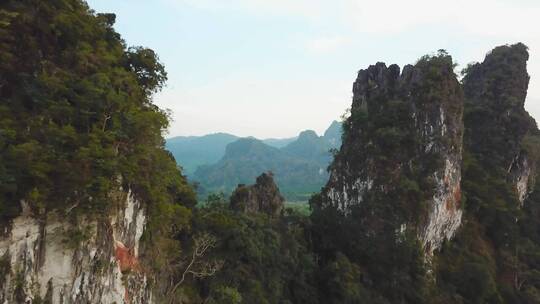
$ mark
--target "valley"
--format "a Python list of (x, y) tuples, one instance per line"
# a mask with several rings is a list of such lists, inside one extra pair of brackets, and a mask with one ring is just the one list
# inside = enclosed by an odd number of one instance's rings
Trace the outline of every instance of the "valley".
[(273, 172), (277, 183), (287, 200), (307, 203), (312, 194), (319, 191), (328, 179), (327, 168), (333, 156), (331, 150), (339, 149), (341, 142), (341, 123), (334, 121), (321, 137), (311, 130), (301, 132), (297, 137), (281, 139), (274, 139), (260, 140), (252, 137), (240, 138), (229, 134), (219, 133), (198, 137), (175, 137), (167, 140), (166, 147), (174, 156), (178, 164), (183, 167), (186, 163), (184, 171), (190, 181), (197, 184), (197, 191), (201, 199), (206, 198), (209, 194), (222, 192), (228, 196), (238, 184), (245, 184), (255, 179), (260, 173), (269, 171)]

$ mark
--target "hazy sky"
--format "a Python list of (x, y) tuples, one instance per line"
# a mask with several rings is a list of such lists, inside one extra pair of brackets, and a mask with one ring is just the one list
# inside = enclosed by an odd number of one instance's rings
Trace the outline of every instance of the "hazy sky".
[(520, 42), (527, 44), (530, 49), (529, 70), (531, 80), (526, 107), (535, 118), (540, 119), (540, 0), (530, 0), (277, 0), (89, 0), (89, 5), (98, 12), (113, 12), (117, 14), (116, 28), (130, 45), (143, 45), (157, 51), (169, 74), (168, 86), (154, 98), (159, 106), (172, 110), (174, 120), (168, 135), (199, 135), (216, 132), (227, 132), (242, 136), (252, 135), (263, 138), (293, 136), (303, 129), (313, 129), (320, 133), (350, 107), (352, 85), (358, 70), (380, 61), (400, 64), (413, 63), (420, 57), (443, 48), (449, 51), (462, 68), (471, 61), (481, 61), (486, 53), (497, 45)]

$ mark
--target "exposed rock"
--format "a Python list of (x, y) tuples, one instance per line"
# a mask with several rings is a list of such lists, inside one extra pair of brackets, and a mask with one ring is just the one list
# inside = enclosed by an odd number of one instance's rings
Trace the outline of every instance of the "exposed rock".
[(518, 199), (521, 205), (523, 204), (525, 200), (532, 191), (534, 183), (534, 172), (535, 170), (533, 166), (530, 162), (526, 152), (522, 150), (514, 159), (511, 164), (508, 171), (508, 176), (511, 182), (514, 186), (517, 194)]
[[(461, 170), (463, 93), (453, 71), (451, 58), (443, 53), (436, 57), (425, 57), (414, 66), (405, 66), (402, 73), (397, 65), (387, 66), (383, 63), (379, 63), (359, 72), (353, 87), (354, 94), (351, 115), (344, 124), (344, 140), (340, 150), (330, 168), (330, 179), (323, 192), (323, 206), (333, 206), (348, 215), (354, 207), (360, 207), (362, 220), (378, 217), (383, 225), (390, 225), (395, 232), (414, 228), (428, 253), (439, 247), (444, 240), (452, 237), (461, 222), (460, 192)], [(425, 206), (414, 206), (415, 202), (423, 201)], [(385, 207), (380, 204), (394, 205)]]
[(524, 108), (529, 79), (526, 66), (529, 56), (526, 45), (520, 44), (501, 46), (496, 48), (486, 56), (484, 61), (470, 66), (463, 81), (465, 97), (466, 114), (464, 119), (466, 127), (465, 138), (465, 146), (489, 168), (507, 168), (506, 177), (513, 185), (519, 202), (523, 202), (531, 191), (530, 186), (535, 175), (534, 170), (535, 164), (530, 162), (527, 152), (523, 148), (523, 140), (529, 131), (536, 128), (534, 120)]
[(131, 192), (122, 193), (123, 201), (116, 213), (105, 220), (93, 220), (81, 219), (76, 226), (85, 237), (81, 242), (75, 242), (69, 232), (75, 226), (53, 212), (43, 219), (36, 219), (28, 210), (13, 220), (11, 228), (0, 241), (0, 256), (10, 265), (5, 272), (0, 274), (0, 303), (35, 303), (39, 300), (47, 299), (52, 303), (132, 303), (152, 303), (150, 288), (145, 275), (138, 267), (139, 241), (146, 223), (145, 211), (140, 202), (134, 198)]
[(264, 173), (257, 178), (255, 184), (250, 186), (240, 185), (237, 188), (233, 193), (230, 200), (231, 208), (238, 211), (254, 213), (259, 212), (265, 213), (271, 216), (276, 216), (280, 215), (284, 204), (284, 199), (281, 195), (278, 188), (273, 179), (273, 174), (269, 171), (268, 173)]

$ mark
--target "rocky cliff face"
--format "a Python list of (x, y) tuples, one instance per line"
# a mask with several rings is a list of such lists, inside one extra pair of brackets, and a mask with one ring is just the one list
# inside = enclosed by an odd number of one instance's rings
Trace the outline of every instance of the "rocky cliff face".
[[(362, 218), (379, 218), (379, 222), (389, 221), (395, 231), (414, 230), (428, 254), (439, 248), (444, 240), (452, 238), (461, 221), (461, 168), (463, 149), (493, 177), (508, 181), (515, 193), (516, 200), (522, 205), (530, 192), (536, 176), (536, 154), (525, 147), (526, 137), (537, 129), (534, 121), (523, 108), (529, 80), (526, 68), (528, 57), (527, 47), (522, 44), (498, 47), (488, 54), (483, 62), (471, 65), (467, 69), (461, 86), (453, 73), (451, 58), (442, 51), (438, 56), (421, 58), (415, 66), (406, 66), (401, 73), (399, 66), (380, 63), (360, 71), (353, 88), (354, 97), (350, 116), (344, 124), (345, 133), (343, 145), (330, 168), (330, 180), (323, 192), (323, 205), (334, 206), (346, 214), (357, 208)], [(380, 209), (391, 208), (383, 214)]]
[(523, 141), (528, 132), (536, 128), (535, 122), (529, 115), (524, 108), (529, 79), (526, 66), (529, 55), (526, 46), (520, 43), (510, 46), (501, 46), (496, 48), (488, 54), (483, 62), (472, 65), (467, 70), (467, 74), (463, 80), (466, 110), (465, 121), (466, 126), (465, 139), (465, 145), (486, 167), (497, 168), (503, 168), (507, 171), (502, 172), (513, 186), (521, 205), (530, 192), (534, 177), (535, 165), (529, 158), (528, 152), (523, 149)]
[(240, 185), (236, 189), (231, 196), (231, 208), (238, 211), (254, 213), (259, 212), (265, 213), (272, 216), (276, 216), (280, 215), (283, 208), (284, 200), (280, 193), (278, 188), (273, 179), (273, 175), (270, 173), (264, 173), (257, 178), (255, 184), (250, 186)]
[(145, 226), (146, 218), (144, 207), (130, 192), (122, 192), (117, 199), (121, 201), (114, 215), (101, 220), (81, 220), (74, 224), (67, 221), (55, 212), (44, 217), (35, 217), (23, 202), (23, 213), (12, 221), (11, 227), (7, 228), (0, 240), (0, 254), (2, 266), (0, 276), (0, 303), (85, 303), (153, 303), (147, 279), (138, 263), (139, 242)]
[[(406, 65), (401, 73), (399, 66), (379, 63), (359, 72), (353, 87), (354, 96), (350, 116), (344, 124), (344, 143), (330, 168), (330, 179), (323, 192), (323, 205), (336, 207), (347, 214), (354, 208), (361, 209), (361, 217), (379, 217), (381, 222), (391, 219), (391, 227), (397, 231), (414, 230), (428, 252), (438, 248), (444, 240), (452, 237), (461, 222), (460, 192), (463, 122), (462, 124), (463, 95), (453, 70), (451, 58), (442, 52), (439, 56), (422, 58), (415, 66)], [(382, 211), (380, 205), (391, 205), (390, 210)]]

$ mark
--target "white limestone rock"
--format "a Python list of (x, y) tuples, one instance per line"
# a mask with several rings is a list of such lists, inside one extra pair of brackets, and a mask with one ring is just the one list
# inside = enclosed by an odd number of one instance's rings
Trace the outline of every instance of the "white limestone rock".
[(0, 257), (9, 261), (9, 271), (0, 274), (0, 304), (16, 303), (21, 300), (26, 303), (33, 303), (39, 299), (47, 299), (54, 303), (72, 304), (79, 303), (128, 303), (132, 304), (143, 303), (153, 303), (147, 278), (138, 267), (137, 260), (140, 240), (146, 223), (146, 213), (140, 202), (129, 191), (123, 194), (125, 199), (114, 216), (103, 222), (82, 220), (78, 224), (78, 228), (85, 230), (89, 236), (87, 240), (75, 246), (66, 243), (66, 233), (73, 225), (54, 214), (50, 214), (43, 220), (36, 219), (26, 210), (12, 222), (11, 228), (0, 240)]

